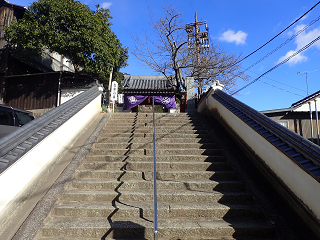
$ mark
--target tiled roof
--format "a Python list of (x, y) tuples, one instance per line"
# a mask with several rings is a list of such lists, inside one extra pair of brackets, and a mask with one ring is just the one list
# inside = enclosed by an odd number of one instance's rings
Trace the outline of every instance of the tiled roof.
[(300, 106), (305, 103), (315, 99), (316, 97), (317, 99), (320, 95), (320, 91), (318, 91), (316, 92), (311, 95), (310, 95), (303, 99), (297, 102), (292, 104), (291, 107), (296, 107)]
[(128, 75), (124, 75), (124, 78), (122, 82), (124, 93), (129, 94), (174, 94), (174, 88), (172, 84), (168, 81), (168, 79), (162, 76), (146, 76)]
[(270, 113), (287, 112), (292, 112), (294, 111), (304, 104), (308, 103), (310, 101), (315, 100), (315, 99), (320, 97), (320, 91), (318, 91), (314, 93), (292, 104), (290, 108), (278, 109), (272, 110), (260, 111), (261, 113), (266, 114)]
[(12, 7), (16, 9), (18, 9), (16, 8), (25, 10), (27, 9), (26, 7), (14, 4), (13, 4), (6, 0), (0, 0), (0, 4), (3, 6), (8, 7)]

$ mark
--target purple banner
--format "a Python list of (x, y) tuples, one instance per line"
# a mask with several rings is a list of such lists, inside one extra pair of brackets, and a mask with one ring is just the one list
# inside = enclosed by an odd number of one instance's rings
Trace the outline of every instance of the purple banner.
[[(146, 99), (148, 98), (148, 96), (136, 95), (125, 95), (124, 98), (124, 103), (123, 110), (129, 109), (134, 107), (140, 104)], [(155, 103), (157, 103), (161, 105), (166, 108), (170, 109), (174, 109), (178, 108), (176, 106), (175, 97), (174, 95), (172, 96), (154, 96)]]
[(124, 103), (123, 110), (129, 109), (134, 107), (138, 105), (144, 101), (144, 100), (148, 98), (148, 96), (136, 95), (129, 95), (124, 97)]
[(156, 104), (157, 103), (165, 107), (166, 108), (170, 109), (174, 109), (178, 108), (176, 106), (175, 96), (174, 95), (172, 96), (154, 96), (154, 100)]

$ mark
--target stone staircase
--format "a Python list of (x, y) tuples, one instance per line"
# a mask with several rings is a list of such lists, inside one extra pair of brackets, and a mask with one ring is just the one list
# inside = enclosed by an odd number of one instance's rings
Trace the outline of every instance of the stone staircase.
[[(158, 239), (275, 239), (275, 234), (271, 224), (266, 218), (244, 185), (237, 177), (220, 150), (215, 145), (196, 115), (180, 114), (156, 114), (156, 143), (158, 206)], [(114, 113), (111, 117), (87, 156), (60, 198), (56, 203), (38, 231), (35, 239), (150, 239), (154, 239), (153, 186), (153, 141), (152, 114)]]

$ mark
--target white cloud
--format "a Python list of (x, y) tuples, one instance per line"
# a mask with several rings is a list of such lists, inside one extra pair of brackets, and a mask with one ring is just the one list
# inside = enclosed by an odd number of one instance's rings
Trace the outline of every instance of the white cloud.
[(105, 9), (109, 9), (112, 4), (112, 2), (104, 2), (100, 4), (101, 7)]
[[(308, 44), (320, 35), (320, 27), (316, 28), (311, 31), (307, 32), (305, 31), (300, 34), (295, 38), (296, 50), (291, 50), (279, 59), (277, 63), (279, 63), (296, 52), (297, 51), (302, 48)], [(287, 63), (288, 64), (292, 66), (293, 65), (304, 62), (308, 60), (308, 57), (303, 55), (303, 53), (301, 53), (290, 59)], [(307, 25), (301, 24), (296, 27), (295, 26), (294, 32), (296, 33), (304, 28)], [(315, 47), (319, 49), (320, 49), (320, 41), (316, 41), (311, 47)]]
[(225, 32), (220, 35), (219, 40), (229, 42), (235, 42), (237, 46), (238, 45), (242, 45), (245, 44), (246, 39), (248, 34), (242, 31), (240, 31), (236, 32), (232, 30), (229, 30)]
[(299, 20), (301, 21), (306, 20), (309, 16), (309, 14), (306, 15)]
[(279, 22), (277, 25), (277, 26), (274, 27), (273, 32), (276, 32), (279, 27), (282, 23), (283, 22)]
[[(303, 47), (312, 41), (320, 35), (320, 29), (319, 27), (315, 29), (313, 29), (313, 30), (306, 33), (307, 32), (304, 32), (300, 34), (296, 37), (295, 43), (297, 44), (297, 49), (299, 49)], [(295, 28), (295, 32), (297, 32), (306, 26), (302, 24), (300, 25), (299, 25)], [(320, 49), (320, 44), (318, 41), (312, 45), (316, 47), (319, 49)]]
[[(299, 54), (298, 54), (290, 59), (287, 63), (288, 64), (291, 66), (293, 66), (293, 65), (307, 61), (308, 59), (307, 57), (302, 55), (302, 53), (301, 53)], [(277, 63), (280, 63), (281, 62), (296, 52), (297, 51), (290, 50), (292, 51), (287, 52), (285, 56), (283, 56), (279, 59)]]

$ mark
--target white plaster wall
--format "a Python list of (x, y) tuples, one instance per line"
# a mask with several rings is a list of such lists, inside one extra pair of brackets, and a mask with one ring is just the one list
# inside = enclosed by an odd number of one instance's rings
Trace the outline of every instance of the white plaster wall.
[(83, 90), (75, 90), (72, 89), (68, 90), (61, 90), (61, 103), (62, 105), (65, 101), (66, 102), (76, 96), (82, 93), (83, 92), (85, 91)]
[[(317, 98), (314, 100), (309, 101), (311, 102), (311, 110), (314, 111), (315, 111), (316, 107), (319, 112), (320, 108), (320, 98)], [(294, 111), (298, 112), (296, 111), (302, 111), (309, 112), (310, 110), (309, 104), (307, 101), (306, 103), (294, 110)], [(315, 102), (316, 99), (316, 104)]]
[(291, 190), (314, 214), (320, 220), (320, 206), (319, 202), (320, 196), (320, 185), (317, 181), (304, 171), (296, 164), (282, 153), (245, 123), (212, 97), (210, 93), (206, 101), (203, 101), (199, 107), (199, 112), (204, 110), (207, 103), (208, 111), (217, 111), (224, 120), (246, 143), (269, 167)]
[(307, 103), (294, 110), (296, 112), (309, 112), (309, 104)]
[(14, 164), (8, 169), (0, 175), (0, 223), (27, 197), (29, 188), (35, 184), (36, 184), (42, 174), (49, 170), (57, 156), (68, 147), (68, 146), (94, 117), (101, 111), (101, 97), (100, 95), (52, 133), (44, 139), (37, 145), (24, 155)]

